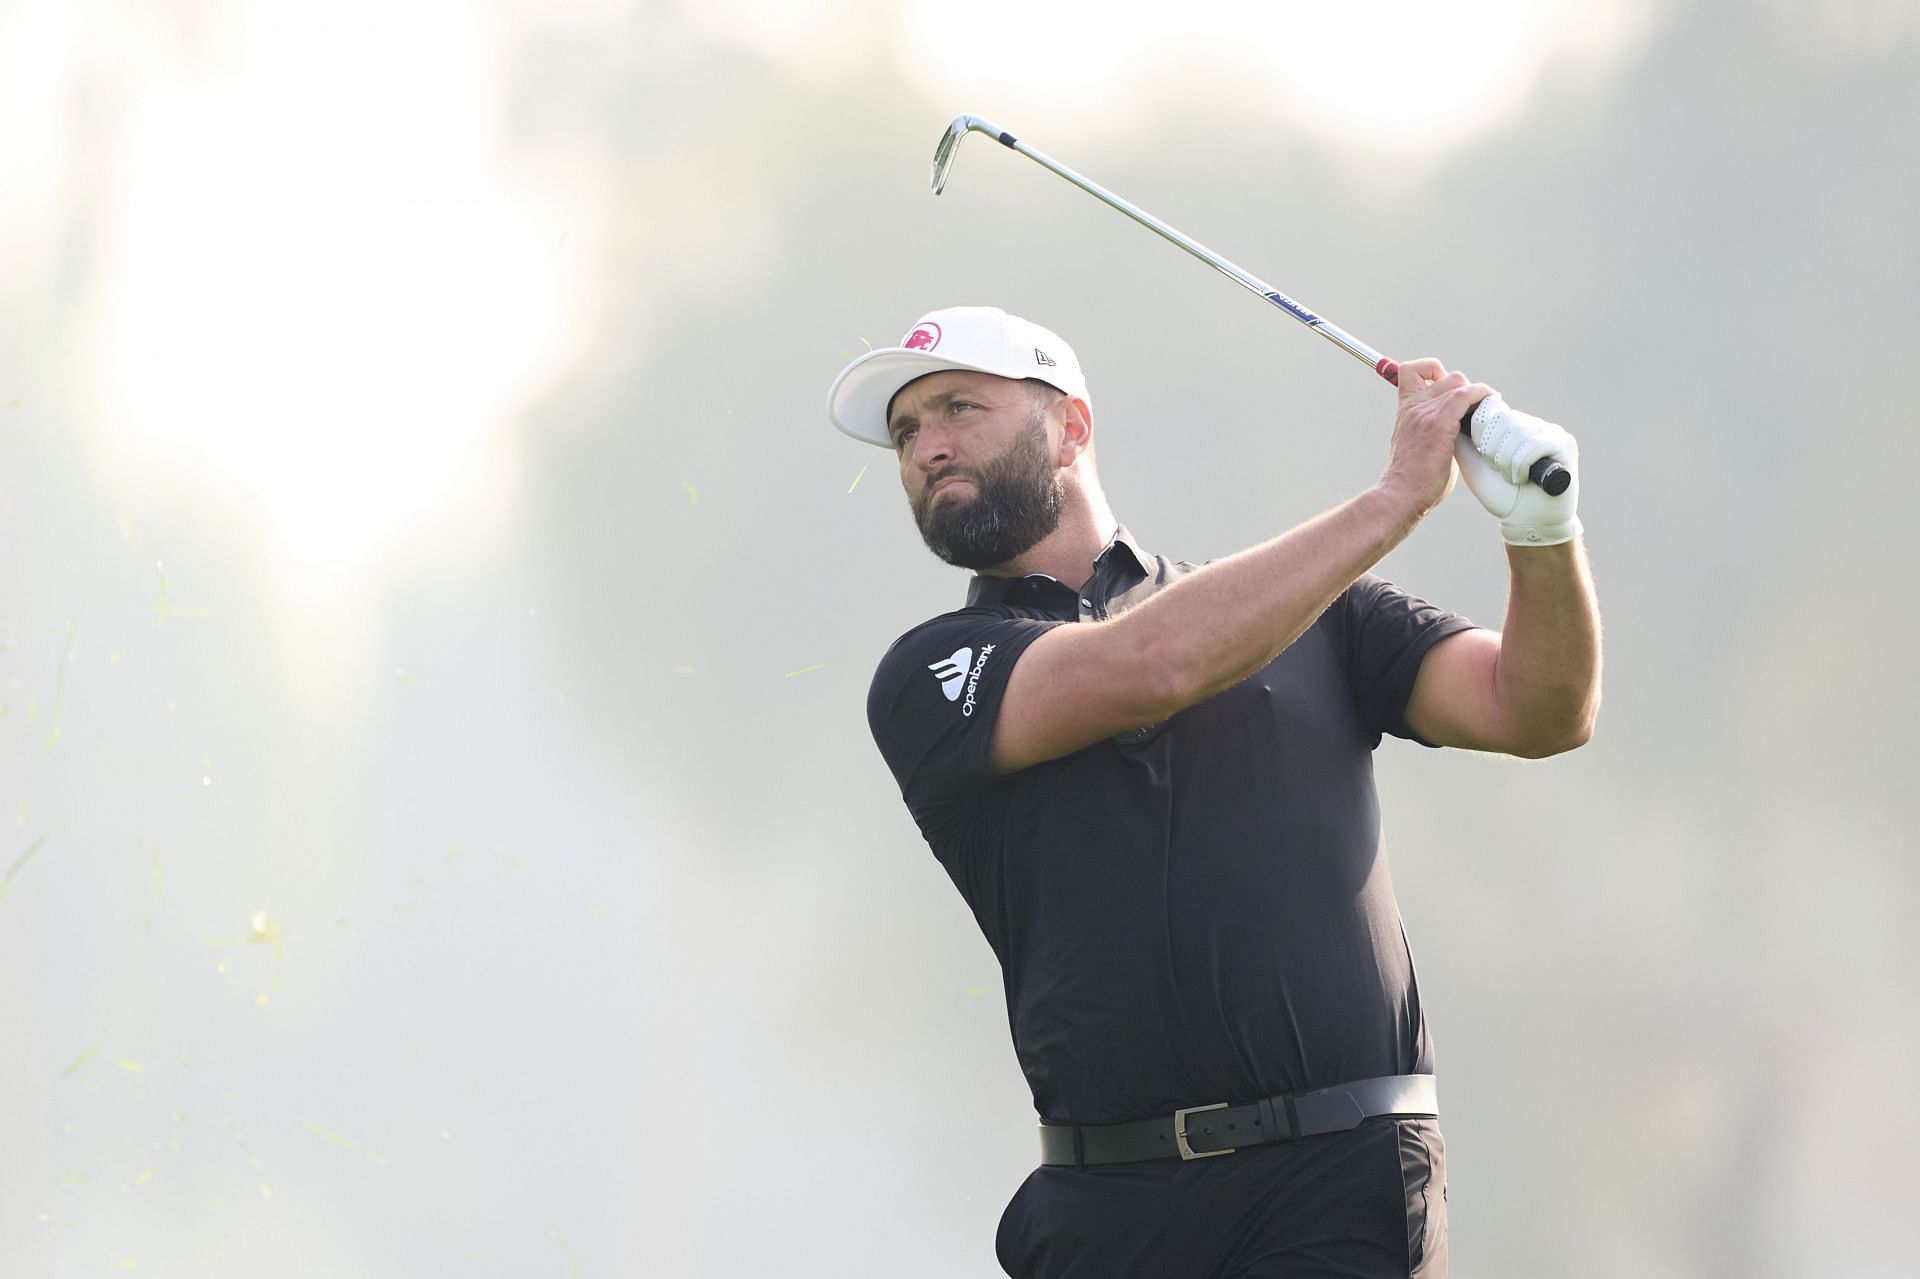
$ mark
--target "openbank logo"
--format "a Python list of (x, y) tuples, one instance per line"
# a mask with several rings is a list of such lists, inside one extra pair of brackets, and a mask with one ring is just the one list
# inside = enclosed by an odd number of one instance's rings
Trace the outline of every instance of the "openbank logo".
[(941, 684), (944, 695), (950, 701), (961, 701), (963, 689), (962, 715), (969, 717), (975, 712), (975, 698), (979, 679), (986, 663), (996, 646), (989, 644), (981, 647), (976, 661), (972, 647), (961, 647), (947, 657), (931, 664), (927, 668)]

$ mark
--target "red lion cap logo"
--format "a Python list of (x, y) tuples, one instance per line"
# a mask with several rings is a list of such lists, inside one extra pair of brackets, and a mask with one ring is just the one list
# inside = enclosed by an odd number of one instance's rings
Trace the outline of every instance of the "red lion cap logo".
[(936, 323), (927, 322), (919, 325), (909, 334), (902, 344), (904, 349), (931, 351), (937, 347), (942, 337), (942, 331)]

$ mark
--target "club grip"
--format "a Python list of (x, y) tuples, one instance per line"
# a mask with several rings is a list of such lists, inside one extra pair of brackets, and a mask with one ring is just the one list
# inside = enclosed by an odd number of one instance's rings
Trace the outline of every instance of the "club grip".
[[(1529, 469), (1529, 479), (1550, 496), (1559, 496), (1567, 490), (1572, 480), (1572, 472), (1560, 462), (1550, 457), (1537, 458)], [(1478, 408), (1477, 404), (1461, 418), (1460, 429), (1462, 434), (1471, 436), (1471, 422), (1474, 410)]]
[[(1558, 496), (1564, 493), (1570, 485), (1573, 477), (1571, 471), (1561, 463), (1551, 458), (1539, 458), (1529, 470), (1529, 479), (1550, 496)], [(1376, 372), (1391, 384), (1398, 386), (1399, 363), (1383, 356), (1375, 366)], [(1463, 434), (1470, 434), (1472, 414), (1477, 404), (1462, 417), (1460, 429)]]
[(1550, 458), (1537, 459), (1529, 471), (1529, 478), (1550, 496), (1559, 496), (1566, 491), (1572, 481), (1572, 474), (1562, 463)]

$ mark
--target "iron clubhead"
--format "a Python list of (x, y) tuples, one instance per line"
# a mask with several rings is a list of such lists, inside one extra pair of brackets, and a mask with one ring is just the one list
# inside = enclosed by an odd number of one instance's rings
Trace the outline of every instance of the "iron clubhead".
[(932, 190), (936, 195), (942, 192), (950, 174), (957, 148), (968, 132), (977, 130), (999, 137), (1003, 132), (983, 118), (969, 114), (961, 114), (950, 124), (937, 146), (933, 162), (931, 181)]

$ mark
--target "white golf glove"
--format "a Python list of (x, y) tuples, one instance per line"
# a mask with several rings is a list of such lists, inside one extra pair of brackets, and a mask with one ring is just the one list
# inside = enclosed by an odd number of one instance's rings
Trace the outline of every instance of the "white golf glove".
[[(1555, 545), (1572, 540), (1583, 531), (1576, 513), (1579, 485), (1578, 446), (1572, 435), (1560, 426), (1511, 408), (1497, 394), (1482, 401), (1472, 415), (1470, 436), (1463, 432), (1456, 444), (1456, 459), (1464, 481), (1486, 509), (1500, 520), (1504, 538), (1510, 545), (1532, 547)], [(1551, 496), (1528, 479), (1528, 471), (1537, 459), (1549, 455), (1572, 471), (1572, 482), (1560, 496)]]

